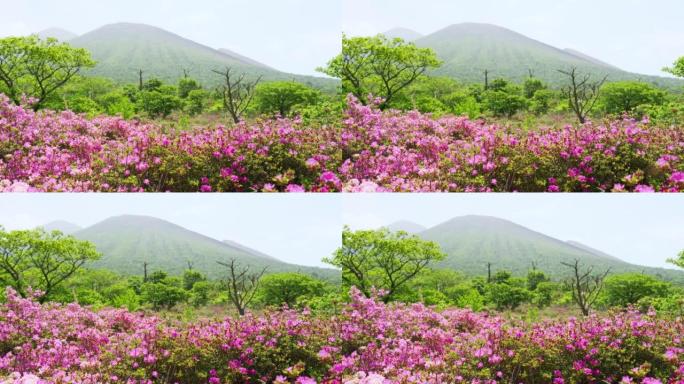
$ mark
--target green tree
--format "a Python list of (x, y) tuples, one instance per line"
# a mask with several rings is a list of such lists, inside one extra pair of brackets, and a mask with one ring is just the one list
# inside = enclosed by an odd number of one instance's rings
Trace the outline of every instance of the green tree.
[(9, 37), (0, 39), (0, 91), (4, 92), (13, 102), (20, 104), (22, 94), (36, 98), (37, 102), (32, 105), (34, 110), (40, 109), (57, 90), (66, 84), (83, 69), (93, 67), (95, 63), (86, 49), (74, 48), (67, 44), (51, 38), (43, 40), (34, 35), (27, 37)]
[(207, 281), (198, 281), (193, 284), (190, 294), (190, 300), (191, 304), (195, 307), (200, 307), (206, 305), (209, 301), (209, 294), (211, 290), (211, 284)]
[(666, 261), (680, 268), (684, 268), (684, 250), (680, 252), (676, 258), (670, 258)]
[(295, 306), (300, 299), (323, 295), (325, 286), (323, 282), (310, 276), (299, 273), (277, 273), (264, 276), (261, 282), (258, 295), (261, 302), (266, 305), (273, 306), (279, 306), (284, 304), (291, 308)]
[(198, 115), (204, 111), (209, 101), (209, 94), (206, 90), (202, 89), (196, 89), (190, 91), (185, 99), (185, 110), (192, 116)]
[(529, 99), (533, 98), (538, 91), (546, 89), (546, 87), (541, 80), (533, 77), (529, 77), (531, 78), (527, 78), (523, 84), (523, 93), (526, 98)]
[(44, 294), (39, 300), (44, 303), (57, 288), (78, 271), (86, 262), (99, 259), (100, 255), (92, 243), (79, 240), (71, 236), (65, 236), (60, 231), (46, 232), (42, 229), (34, 230), (23, 230), (7, 232), (0, 227), (0, 278), (4, 283), (12, 286), (21, 296), (26, 297), (28, 287), (41, 290)]
[(279, 81), (277, 82), (269, 82), (260, 84), (256, 87), (255, 96), (255, 102), (258, 112), (265, 114), (276, 114), (282, 117), (288, 117), (295, 107), (315, 104), (321, 97), (320, 92), (303, 84), (292, 81)]
[(497, 90), (491, 89), (484, 92), (483, 96), (485, 108), (491, 112), (496, 116), (501, 117), (505, 116), (509, 118), (527, 107), (527, 100), (516, 92), (509, 88), (502, 90)]
[(505, 283), (496, 282), (487, 286), (486, 299), (495, 305), (497, 310), (502, 310), (509, 309), (514, 310), (522, 304), (530, 300), (531, 296), (529, 291), (522, 287)]
[(666, 93), (647, 83), (631, 81), (624, 81), (622, 82), (615, 82), (606, 84), (603, 88), (601, 96), (601, 104), (605, 112), (613, 114), (619, 114), (627, 112), (633, 112), (638, 106), (647, 104), (654, 105), (659, 105), (664, 104)]
[(191, 78), (181, 78), (178, 83), (177, 89), (178, 91), (178, 96), (182, 99), (187, 98), (190, 92), (196, 90), (201, 90), (202, 86), (195, 80)]
[(398, 290), (422, 271), (431, 263), (442, 260), (445, 256), (437, 243), (423, 240), (417, 236), (401, 231), (391, 232), (387, 229), (352, 231), (346, 226), (342, 234), (342, 246), (335, 252), (331, 258), (324, 258), (325, 262), (342, 269), (342, 279), (348, 286), (355, 286), (366, 295), (370, 297), (372, 287), (385, 290), (387, 294), (382, 298), (386, 302), (390, 301)]
[(665, 297), (669, 292), (671, 285), (654, 277), (638, 273), (627, 273), (611, 276), (605, 279), (605, 286), (604, 293), (607, 305), (625, 307), (631, 304), (635, 304), (641, 299), (645, 297)]
[(323, 73), (342, 79), (343, 92), (351, 93), (364, 103), (369, 94), (383, 98), (380, 108), (384, 109), (390, 106), (395, 96), (425, 74), (428, 69), (435, 68), (441, 64), (434, 51), (428, 48), (418, 48), (412, 43), (407, 43), (398, 38), (390, 40), (381, 35), (373, 37), (357, 37), (349, 38), (343, 34), (342, 41), (342, 52), (328, 63), (327, 67), (319, 69)]
[(674, 63), (672, 67), (667, 67), (663, 68), (663, 72), (664, 71), (678, 77), (684, 77), (684, 56), (679, 58), (674, 62)]
[(192, 269), (184, 270), (183, 279), (183, 288), (187, 290), (192, 290), (193, 286), (197, 283), (206, 280), (206, 277), (200, 272)]
[(153, 80), (149, 80), (146, 84), (143, 91), (139, 92), (138, 97), (138, 108), (147, 113), (151, 118), (168, 117), (173, 111), (178, 110), (182, 107), (182, 101), (176, 94), (177, 91), (175, 87), (167, 85), (156, 86), (156, 84), (152, 84)]
[(554, 282), (546, 281), (542, 281), (537, 284), (536, 288), (532, 294), (532, 301), (537, 307), (542, 308), (548, 307), (552, 304), (559, 294), (561, 290), (559, 284)]
[(536, 290), (538, 285), (543, 282), (547, 282), (551, 279), (542, 271), (535, 269), (533, 269), (528, 272), (527, 277), (527, 288), (531, 291)]
[(147, 282), (142, 285), (142, 297), (144, 301), (152, 305), (154, 310), (158, 310), (162, 308), (171, 309), (179, 303), (188, 299), (188, 293), (180, 287), (163, 282)]

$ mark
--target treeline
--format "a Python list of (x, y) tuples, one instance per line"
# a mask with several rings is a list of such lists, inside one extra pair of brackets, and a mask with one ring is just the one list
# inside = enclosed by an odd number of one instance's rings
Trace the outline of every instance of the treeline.
[[(267, 269), (255, 269), (232, 260), (217, 265), (223, 272), (223, 279), (211, 280), (188, 264), (187, 270), (181, 276), (172, 276), (163, 271), (144, 272), (143, 276), (121, 276), (111, 271), (87, 269), (85, 264), (100, 257), (92, 244), (57, 232), (46, 232), (42, 230), (0, 231), (0, 282), (5, 286), (11, 286), (24, 298), (40, 292), (40, 301), (71, 302), (97, 307), (124, 307), (128, 309), (171, 310), (179, 306), (186, 309), (214, 306), (230, 308), (239, 314), (266, 307), (309, 308), (320, 311), (333, 312), (348, 299), (349, 287), (354, 286), (368, 296), (380, 295), (385, 302), (396, 301), (411, 303), (420, 302), (440, 308), (454, 307), (500, 311), (541, 309), (553, 306), (574, 307), (585, 315), (594, 310), (636, 305), (646, 309), (653, 307), (660, 311), (681, 314), (684, 307), (684, 288), (648, 275), (635, 273), (611, 274), (609, 270), (599, 271), (578, 262), (563, 264), (568, 270), (567, 278), (555, 281), (533, 265), (525, 277), (517, 277), (505, 270), (494, 270), (490, 264), (486, 276), (468, 277), (457, 271), (431, 268), (432, 263), (445, 257), (437, 244), (403, 232), (391, 232), (385, 229), (358, 231), (344, 229), (343, 244), (326, 262), (342, 269), (342, 284), (335, 284), (301, 273), (268, 273)], [(670, 262), (684, 267), (684, 251)]]
[[(41, 40), (35, 36), (0, 38), (0, 90), (16, 103), (26, 102), (22, 96), (32, 97), (34, 109), (71, 110), (93, 116), (102, 114), (132, 117), (166, 118), (172, 115), (181, 127), (188, 125), (191, 118), (202, 115), (223, 114), (235, 122), (254, 116), (287, 117), (295, 115), (325, 124), (337, 121), (344, 106), (344, 97), (350, 93), (364, 103), (372, 101), (367, 98), (372, 94), (383, 109), (415, 110), (437, 114), (466, 115), (471, 118), (489, 117), (510, 119), (516, 117), (531, 127), (540, 122), (568, 121), (574, 118), (582, 122), (589, 118), (620, 117), (625, 114), (638, 118), (648, 116), (655, 125), (684, 124), (684, 94), (666, 91), (646, 82), (632, 81), (610, 82), (610, 78), (593, 78), (574, 69), (558, 69), (568, 79), (563, 87), (556, 89), (536, 78), (533, 73), (521, 84), (497, 77), (495, 73), (484, 71), (480, 84), (465, 84), (450, 78), (429, 76), (429, 72), (442, 64), (432, 49), (417, 47), (400, 39), (387, 39), (380, 35), (375, 37), (343, 37), (341, 54), (335, 57), (320, 71), (343, 81), (339, 94), (330, 94), (294, 81), (262, 82), (260, 78), (226, 68), (213, 68), (212, 72), (221, 83), (219, 87), (207, 87), (191, 77), (192, 70), (185, 70), (177, 84), (167, 84), (141, 69), (137, 71), (139, 81), (135, 84), (117, 84), (110, 79), (80, 76), (83, 71), (96, 65), (87, 50), (75, 48), (53, 39)], [(665, 70), (677, 76), (684, 77), (682, 66), (684, 58)]]
[(140, 80), (135, 84), (118, 84), (107, 78), (82, 76), (82, 72), (96, 65), (87, 50), (73, 47), (53, 39), (41, 40), (36, 36), (3, 38), (0, 42), (0, 91), (17, 104), (27, 103), (35, 109), (70, 110), (92, 116), (104, 114), (126, 118), (145, 117), (156, 119), (172, 116), (182, 125), (190, 118), (202, 114), (227, 114), (235, 123), (244, 118), (257, 116), (278, 117), (290, 117), (296, 114), (306, 118), (324, 118), (342, 110), (343, 100), (339, 95), (329, 94), (296, 81), (276, 81), (266, 82), (251, 74), (235, 72), (231, 68), (213, 69), (213, 73), (222, 85), (215, 87), (206, 87), (191, 77), (191, 70), (183, 70), (183, 76), (174, 84), (168, 84), (141, 69), (136, 71)]
[[(471, 118), (486, 117), (512, 118), (517, 115), (530, 119), (551, 114), (574, 116), (582, 123), (589, 117), (620, 117), (625, 113), (639, 118), (647, 115), (657, 124), (679, 124), (684, 122), (684, 96), (680, 93), (672, 93), (645, 82), (632, 81), (610, 82), (608, 78), (593, 78), (572, 68), (558, 69), (566, 79), (565, 85), (556, 90), (535, 77), (533, 72), (521, 85), (498, 77), (491, 71), (483, 71), (481, 84), (463, 84), (451, 78), (429, 76), (430, 71), (439, 67), (441, 63), (434, 51), (428, 48), (421, 48), (397, 38), (388, 39), (381, 35), (373, 37), (343, 37), (343, 52), (332, 60), (323, 71), (329, 75), (342, 79), (343, 91), (354, 94), (361, 102), (369, 102), (368, 94), (381, 98), (380, 107), (384, 109), (416, 110), (438, 114), (467, 115)], [(681, 65), (682, 59), (669, 72), (684, 77)]]

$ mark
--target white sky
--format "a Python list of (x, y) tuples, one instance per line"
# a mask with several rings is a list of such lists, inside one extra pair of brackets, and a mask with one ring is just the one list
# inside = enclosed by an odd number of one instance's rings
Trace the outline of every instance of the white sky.
[(283, 71), (302, 74), (316, 74), (315, 68), (323, 65), (341, 50), (341, 0), (333, 0), (132, 0), (0, 0), (0, 37), (12, 35), (25, 35), (53, 27), (59, 27), (79, 34), (83, 34), (106, 24), (120, 22), (133, 22), (153, 25), (214, 48), (227, 48)]
[(415, 30), (423, 34), (429, 34), (452, 24), (464, 22), (483, 22), (502, 26), (559, 48), (572, 48), (629, 71), (646, 74), (663, 75), (661, 68), (672, 64), (677, 57), (684, 56), (684, 1), (678, 0), (419, 0), (343, 0), (343, 13), (342, 30), (349, 35), (374, 35), (398, 26)]
[(684, 249), (684, 195), (624, 194), (368, 194), (343, 195), (333, 194), (102, 194), (0, 194), (0, 224), (9, 229), (32, 228), (57, 220), (65, 220), (85, 227), (112, 216), (126, 214), (148, 215), (164, 219), (219, 240), (230, 239), (292, 263), (323, 266), (320, 260), (340, 246), (340, 231), (346, 223), (356, 229), (381, 227), (399, 220), (410, 220), (428, 227), (436, 225), (457, 216), (472, 214), (500, 217), (562, 240), (575, 240), (636, 264), (667, 267), (665, 260)]

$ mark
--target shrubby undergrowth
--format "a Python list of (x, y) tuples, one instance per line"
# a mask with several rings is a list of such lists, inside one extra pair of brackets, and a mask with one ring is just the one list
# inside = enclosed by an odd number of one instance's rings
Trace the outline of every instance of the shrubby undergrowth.
[(193, 323), (172, 322), (139, 313), (110, 309), (97, 312), (77, 305), (40, 304), (33, 300), (20, 298), (13, 290), (7, 290), (7, 302), (0, 307), (0, 373), (6, 383), (42, 382), (49, 383), (175, 383), (253, 383), (266, 382), (287, 383), (581, 383), (585, 382), (632, 383), (677, 383), (684, 379), (682, 332), (684, 325), (681, 319), (659, 318), (654, 312), (642, 313), (632, 310), (532, 324), (516, 323), (483, 313), (454, 309), (439, 312), (423, 305), (383, 304), (377, 297), (367, 298), (353, 288), (350, 302), (334, 315), (284, 309), (222, 320), (206, 320)]
[(299, 119), (266, 120), (229, 126), (197, 128), (187, 131), (167, 131), (163, 127), (110, 117), (87, 118), (68, 112), (37, 112), (12, 104), (4, 97), (0, 98), (0, 190), (7, 191), (315, 191), (323, 192), (340, 191), (360, 192), (391, 191), (657, 191), (677, 192), (684, 189), (684, 126), (651, 126), (646, 118), (640, 121), (626, 118), (603, 124), (568, 125), (562, 128), (541, 127), (529, 131), (460, 117), (437, 118), (416, 112), (381, 111), (376, 105), (365, 106), (350, 96), (343, 120), (338, 124), (305, 127)]

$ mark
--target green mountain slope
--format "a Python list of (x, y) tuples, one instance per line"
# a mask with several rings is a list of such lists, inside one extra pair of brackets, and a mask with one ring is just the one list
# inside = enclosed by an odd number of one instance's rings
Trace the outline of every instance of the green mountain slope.
[(55, 38), (59, 40), (64, 42), (68, 41), (77, 37), (78, 35), (70, 31), (64, 29), (58, 28), (49, 28), (36, 33), (40, 39)]
[(191, 76), (197, 79), (205, 86), (212, 86), (221, 83), (222, 78), (211, 70), (223, 70), (230, 66), (236, 74), (245, 73), (250, 79), (261, 75), (264, 81), (281, 80), (293, 80), (326, 90), (335, 89), (338, 80), (309, 76), (297, 75), (281, 72), (234, 53), (223, 52), (187, 39), (156, 27), (142, 24), (120, 23), (107, 25), (68, 41), (72, 45), (88, 49), (98, 64), (94, 69), (88, 71), (89, 74), (111, 78), (117, 81), (137, 83), (138, 79), (138, 70), (143, 69), (145, 78), (155, 77), (170, 82), (175, 82), (184, 75), (183, 69), (188, 70)]
[(489, 70), (489, 80), (500, 77), (520, 82), (529, 76), (530, 69), (535, 76), (554, 86), (565, 83), (566, 77), (557, 71), (574, 67), (583, 73), (590, 73), (597, 79), (607, 75), (609, 81), (638, 80), (669, 88), (684, 88), (684, 81), (670, 78), (635, 74), (624, 71), (575, 51), (565, 51), (532, 39), (508, 29), (489, 24), (463, 23), (453, 25), (416, 40), (416, 45), (434, 49), (444, 64), (433, 73), (437, 75), (452, 77), (465, 82), (484, 82), (484, 70)]
[(66, 221), (58, 220), (59, 221), (54, 221), (44, 225), (41, 227), (46, 231), (50, 232), (56, 230), (68, 235), (72, 234), (82, 229), (81, 227), (75, 224)]
[(256, 269), (267, 267), (269, 273), (282, 272), (300, 272), (324, 279), (335, 280), (338, 276), (338, 272), (331, 269), (301, 266), (286, 263), (258, 252), (253, 252), (248, 248), (218, 241), (169, 222), (156, 218), (141, 216), (120, 216), (110, 218), (72, 234), (77, 238), (93, 242), (102, 254), (102, 258), (90, 266), (97, 268), (105, 268), (127, 275), (143, 274), (143, 263), (148, 263), (148, 271), (163, 270), (171, 274), (180, 274), (188, 267), (188, 262), (192, 263), (193, 268), (206, 274), (211, 278), (223, 278), (223, 268), (216, 261), (226, 262), (234, 258), (240, 265), (248, 265)]
[(401, 220), (386, 226), (389, 230), (393, 232), (400, 231), (404, 231), (410, 234), (417, 234), (426, 230), (427, 228), (417, 223), (405, 220)]
[(524, 275), (533, 265), (557, 279), (566, 276), (569, 270), (560, 262), (571, 262), (578, 258), (584, 266), (592, 265), (598, 272), (610, 268), (613, 273), (634, 272), (642, 272), (684, 284), (684, 272), (673, 270), (640, 266), (631, 264), (584, 246), (578, 246), (547, 236), (506, 220), (482, 216), (464, 216), (458, 217), (429, 229), (419, 234), (423, 238), (437, 242), (448, 256), (438, 266), (459, 270), (471, 275), (485, 275), (487, 270), (487, 263), (492, 263), (493, 270), (506, 269), (517, 275)]
[(398, 27), (399, 28), (394, 28), (383, 33), (384, 36), (390, 39), (396, 38), (400, 38), (406, 41), (412, 42), (424, 36), (423, 35), (411, 29)]

